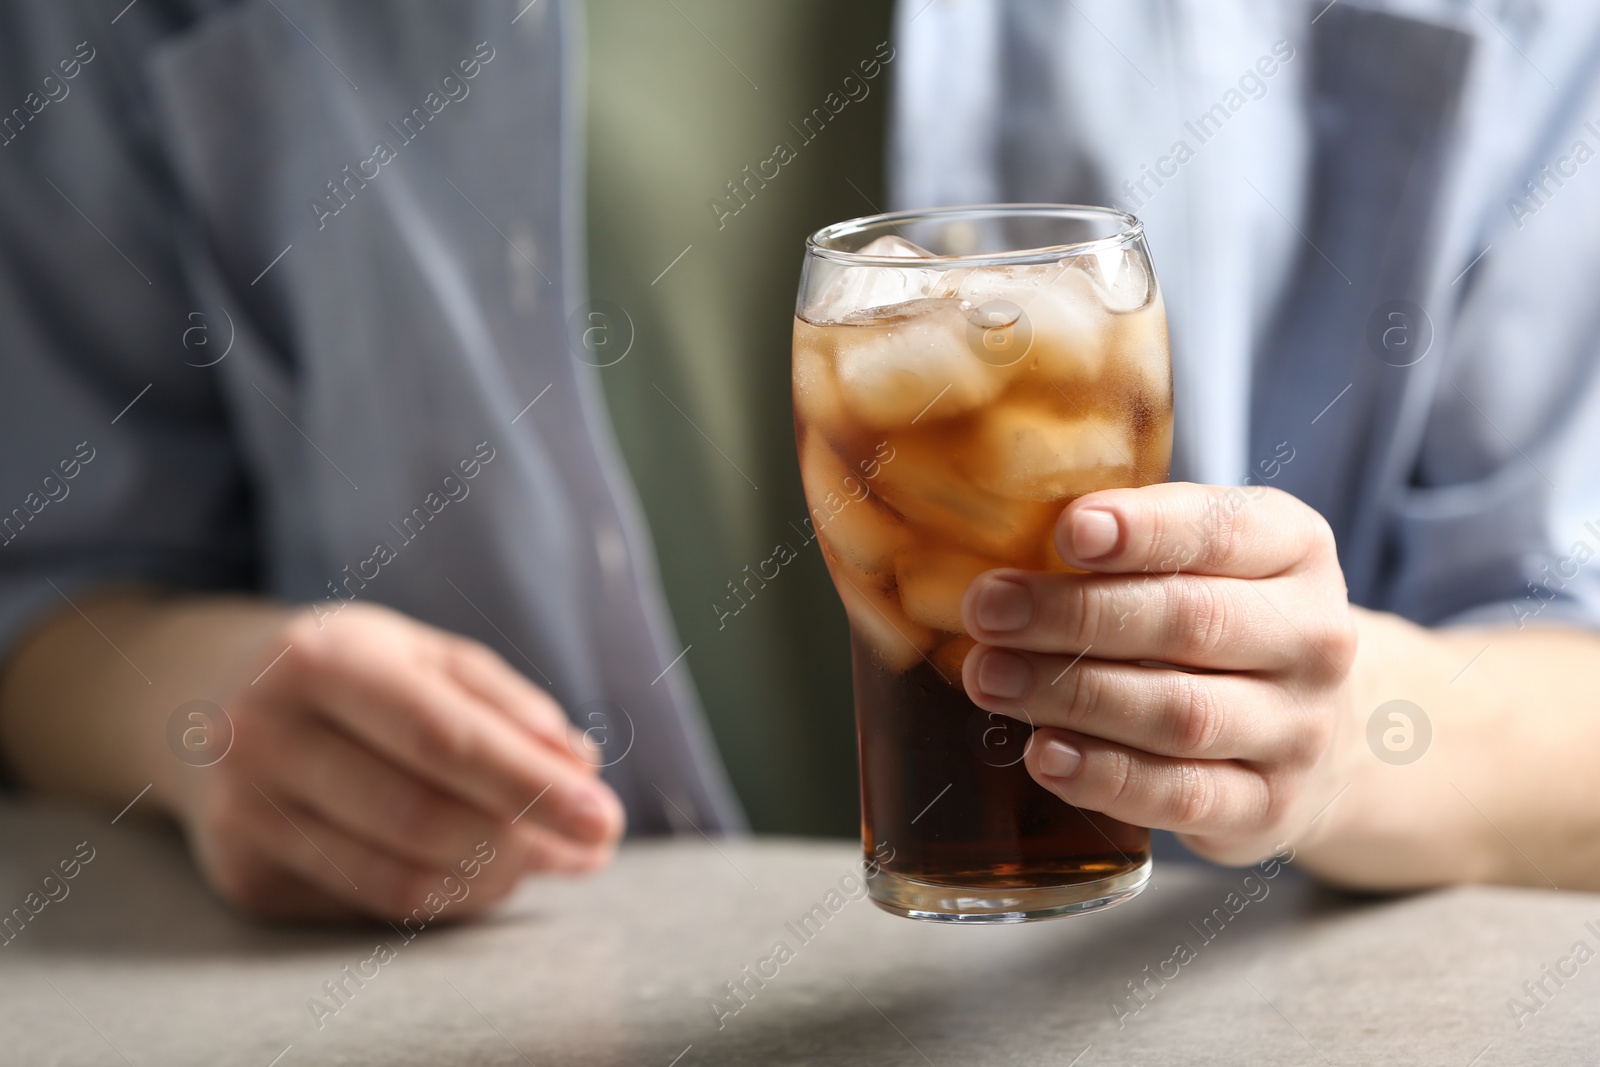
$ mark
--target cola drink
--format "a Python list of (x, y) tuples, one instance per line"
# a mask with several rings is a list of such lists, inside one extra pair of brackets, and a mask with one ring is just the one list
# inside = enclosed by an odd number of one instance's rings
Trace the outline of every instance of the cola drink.
[(961, 688), (961, 664), (974, 645), (960, 622), (961, 597), (974, 577), (991, 568), (1069, 571), (1053, 548), (1053, 526), (1067, 502), (1098, 489), (1154, 484), (1168, 477), (1172, 428), (1171, 374), (1164, 309), (1141, 229), (1132, 217), (1104, 209), (1036, 207), (962, 209), (851, 220), (812, 236), (794, 330), (793, 373), (796, 430), (810, 519), (851, 625), (863, 819), (869, 890), (876, 903), (903, 916), (951, 922), (1015, 922), (1081, 912), (1124, 900), (1141, 889), (1150, 871), (1149, 831), (1069, 806), (1034, 782), (1022, 764), (1030, 723), (978, 709)]

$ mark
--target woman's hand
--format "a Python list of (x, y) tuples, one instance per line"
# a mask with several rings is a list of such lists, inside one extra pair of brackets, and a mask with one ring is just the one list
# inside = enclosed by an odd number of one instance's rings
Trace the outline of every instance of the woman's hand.
[(187, 829), (201, 869), (216, 888), (245, 910), (265, 916), (335, 916), (359, 913), (398, 921), (432, 898), (453, 901), (442, 917), (472, 915), (505, 896), (526, 872), (584, 872), (606, 863), (623, 829), (623, 807), (584, 757), (588, 749), (553, 700), (481, 644), (428, 626), (386, 608), (351, 603), (323, 625), (308, 610), (294, 616), (266, 642), (223, 703), (233, 726), (232, 746), (218, 762), (202, 768), (184, 768), (173, 805)]
[(1056, 526), (1056, 546), (1064, 562), (1089, 574), (990, 571), (976, 579), (965, 595), (961, 615), (977, 645), (964, 663), (963, 685), (976, 704), (1037, 725), (1025, 762), (1035, 780), (1065, 801), (1130, 823), (1176, 831), (1195, 852), (1220, 862), (1249, 864), (1303, 831), (1347, 780), (1354, 747), (1349, 729), (1356, 634), (1331, 531), (1320, 515), (1287, 493), (1258, 487), (1240, 490), (1178, 483), (1094, 493), (1069, 504)]

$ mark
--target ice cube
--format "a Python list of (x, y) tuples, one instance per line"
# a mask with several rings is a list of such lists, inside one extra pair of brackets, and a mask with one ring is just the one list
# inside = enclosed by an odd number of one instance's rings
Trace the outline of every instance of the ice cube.
[(854, 632), (864, 640), (885, 668), (895, 672), (904, 671), (922, 659), (937, 639), (934, 633), (905, 616), (895, 598), (878, 585), (853, 573), (836, 559), (829, 559), (829, 567)]
[[(804, 308), (804, 318), (821, 325), (874, 316), (879, 310), (926, 297), (937, 287), (942, 271), (930, 269), (840, 264), (825, 260), (817, 262), (813, 269), (828, 272), (816, 295)], [(874, 240), (859, 250), (859, 254), (910, 260), (930, 257), (931, 253), (895, 235), (885, 235)]]
[(895, 575), (901, 603), (908, 617), (921, 624), (948, 633), (964, 633), (960, 612), (961, 600), (975, 576), (1003, 564), (965, 552), (935, 549), (914, 549), (898, 555), (895, 562)]
[(845, 494), (844, 479), (850, 472), (843, 459), (833, 449), (824, 434), (806, 426), (802, 431), (799, 452), (802, 479), (808, 503), (814, 507), (820, 505), (828, 494)]
[(1137, 312), (1116, 316), (1111, 345), (1115, 361), (1127, 368), (1147, 402), (1165, 408), (1171, 404), (1171, 364), (1168, 333), (1163, 301), (1158, 293), (1154, 300)]
[[(819, 534), (837, 554), (865, 573), (876, 575), (887, 572), (897, 554), (908, 542), (909, 536), (903, 524), (893, 515), (870, 498), (860, 500), (848, 499), (843, 508), (831, 516), (825, 525), (819, 527)], [(818, 510), (812, 509), (813, 523), (817, 522)]]
[(995, 399), (1011, 377), (1006, 369), (986, 363), (973, 351), (968, 317), (958, 301), (946, 299), (918, 301), (898, 308), (899, 317), (887, 322), (854, 326), (839, 334), (837, 375), (847, 410), (865, 425), (880, 429), (911, 425), (925, 415), (935, 420), (964, 412)]
[(902, 523), (870, 496), (870, 481), (860, 473), (853, 471), (819, 433), (807, 432), (801, 450), (801, 465), (812, 527), (835, 554), (866, 575), (881, 575), (890, 572), (896, 554), (906, 546), (909, 536)]
[(797, 319), (795, 327), (792, 374), (795, 407), (802, 426), (834, 434), (843, 424), (845, 417), (833, 366), (832, 331), (824, 327), (817, 327)]
[(1106, 308), (1116, 314), (1137, 310), (1148, 302), (1152, 287), (1145, 257), (1138, 250), (1113, 247), (1083, 257), (1085, 265)]
[(1040, 374), (1051, 379), (1070, 382), (1089, 381), (1099, 377), (1104, 369), (1110, 322), (1086, 275), (1080, 270), (1069, 268), (1056, 273), (1051, 282), (1032, 291), (1023, 306), (1033, 334), (1032, 351)]
[(969, 450), (966, 441), (939, 445), (898, 439), (891, 459), (883, 463), (872, 489), (892, 508), (907, 519), (913, 541), (926, 533), (984, 557), (1020, 566), (1035, 558), (1044, 529), (1053, 521), (1055, 509), (1033, 501), (999, 495), (964, 474), (959, 460)]
[(890, 234), (880, 236), (858, 250), (855, 254), (869, 256), (880, 256), (900, 258), (931, 258), (933, 253), (897, 235)]
[(941, 676), (949, 683), (959, 688), (962, 683), (962, 670), (965, 658), (976, 645), (976, 641), (964, 635), (958, 635), (948, 639), (934, 650), (930, 657)]
[(1133, 485), (1137, 442), (1131, 426), (1095, 413), (1084, 417), (1067, 417), (1042, 407), (1010, 403), (986, 412), (976, 433), (972, 448), (963, 453), (963, 472), (975, 482), (1010, 499), (1057, 503), (1099, 489)]
[(1064, 266), (1059, 263), (1042, 263), (996, 266), (988, 266), (954, 269), (946, 272), (939, 290), (940, 294), (959, 298), (973, 305), (978, 305), (990, 300), (1005, 299), (1022, 302), (1033, 289), (1052, 284), (1060, 275)]
[(1010, 346), (1004, 350), (1014, 360), (1032, 357), (1021, 364), (1025, 369), (1035, 366), (1046, 377), (1073, 380), (1093, 379), (1101, 372), (1108, 324), (1103, 305), (1087, 273), (1073, 260), (1047, 264), (975, 268), (949, 272), (940, 293), (966, 301), (969, 319), (980, 327), (1011, 326), (1007, 336), (1000, 340)]

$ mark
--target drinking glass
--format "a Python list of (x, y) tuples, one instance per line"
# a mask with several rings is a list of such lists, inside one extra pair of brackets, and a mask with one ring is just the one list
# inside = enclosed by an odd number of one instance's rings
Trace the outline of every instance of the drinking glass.
[(794, 327), (793, 384), (796, 431), (810, 521), (851, 624), (866, 880), (873, 900), (888, 911), (917, 919), (963, 923), (1021, 922), (1083, 912), (1124, 901), (1141, 891), (1151, 872), (1149, 831), (1067, 805), (1033, 781), (1021, 761), (1033, 728), (1024, 708), (1020, 719), (984, 711), (966, 697), (961, 664), (974, 645), (959, 617), (963, 593), (978, 574), (997, 567), (1070, 572), (1053, 547), (1054, 526), (1067, 502), (1098, 489), (1154, 484), (1168, 478), (1172, 427), (1171, 370), (1164, 308), (1139, 220), (1112, 209), (1061, 205), (992, 205), (879, 215), (830, 225), (809, 237)]

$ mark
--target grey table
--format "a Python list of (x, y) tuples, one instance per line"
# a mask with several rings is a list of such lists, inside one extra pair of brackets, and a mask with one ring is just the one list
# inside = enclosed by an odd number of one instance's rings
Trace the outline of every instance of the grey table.
[[(385, 925), (326, 931), (264, 927), (237, 919), (201, 885), (175, 832), (160, 824), (53, 806), (0, 806), (0, 910), (40, 908), (0, 949), (0, 1064), (270, 1065), (771, 1064), (1397, 1064), (1600, 1064), (1600, 958), (1577, 962), (1575, 943), (1600, 951), (1600, 896), (1480, 887), (1366, 901), (1326, 892), (1292, 872), (1245, 887), (1242, 873), (1169, 863), (1139, 900), (1098, 915), (1014, 927), (952, 928), (903, 921), (850, 896), (857, 850), (844, 844), (781, 840), (711, 843), (698, 839), (628, 846), (608, 873), (583, 881), (530, 881), (498, 916), (472, 926), (432, 926), (408, 940)], [(95, 854), (70, 882), (43, 882), (83, 841)], [(342, 981), (346, 993), (332, 1000), (324, 983)], [(1531, 1007), (1513, 1019), (1512, 997)], [(1533, 1000), (1522, 983), (1545, 985)]]

